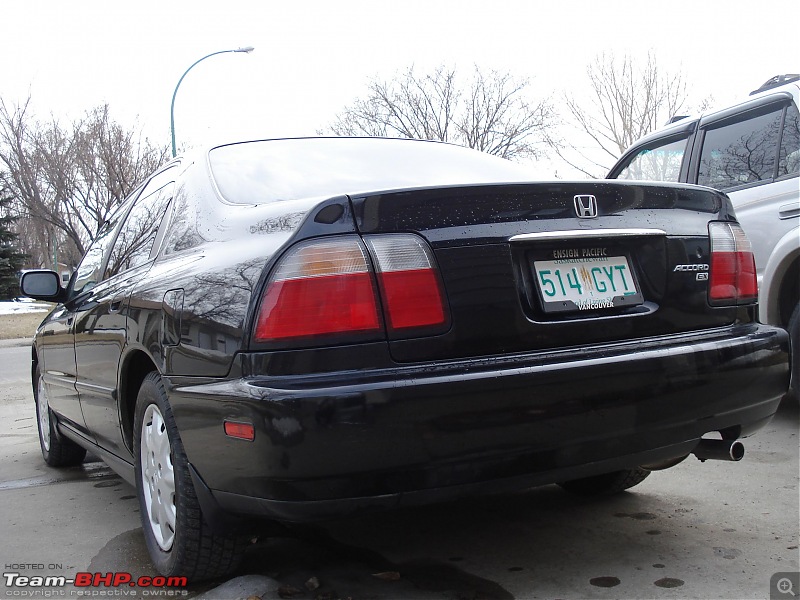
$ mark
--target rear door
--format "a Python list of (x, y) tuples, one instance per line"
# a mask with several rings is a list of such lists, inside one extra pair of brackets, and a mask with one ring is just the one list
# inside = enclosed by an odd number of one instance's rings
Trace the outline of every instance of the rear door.
[(172, 196), (175, 168), (155, 176), (148, 183), (126, 217), (109, 256), (102, 281), (91, 289), (75, 309), (75, 356), (77, 371), (76, 384), (86, 424), (100, 445), (120, 456), (128, 454), (123, 443), (118, 403), (119, 391), (119, 366), (123, 350), (127, 342), (128, 308), (131, 289), (147, 272), (152, 264), (152, 254), (159, 228)]

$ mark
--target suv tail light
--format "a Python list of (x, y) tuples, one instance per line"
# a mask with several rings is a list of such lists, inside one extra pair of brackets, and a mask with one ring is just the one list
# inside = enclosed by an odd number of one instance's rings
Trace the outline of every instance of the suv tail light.
[(374, 257), (378, 279), (378, 283), (389, 333), (410, 334), (422, 328), (443, 329), (448, 322), (444, 299), (443, 287), (430, 249), (425, 241), (415, 235), (405, 234), (392, 234), (379, 236), (371, 236), (365, 239)]
[(330, 240), (313, 240), (301, 243), (288, 251), (281, 259), (267, 285), (256, 322), (255, 341), (273, 341), (333, 334), (366, 334), (382, 332), (373, 277), (365, 250), (357, 237), (349, 236)]
[(711, 244), (711, 263), (710, 267), (709, 300), (712, 305), (727, 305), (744, 304), (756, 302), (758, 293), (755, 263), (750, 242), (742, 228), (738, 224), (725, 222), (709, 223), (709, 232)]

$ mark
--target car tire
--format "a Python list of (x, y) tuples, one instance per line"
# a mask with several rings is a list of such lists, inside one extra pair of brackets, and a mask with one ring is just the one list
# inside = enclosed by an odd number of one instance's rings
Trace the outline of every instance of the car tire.
[(59, 434), (56, 425), (56, 419), (49, 405), (48, 392), (43, 380), (40, 368), (37, 363), (35, 370), (34, 378), (35, 382), (34, 389), (34, 394), (40, 446), (43, 457), (46, 464), (53, 467), (65, 467), (79, 464), (84, 460), (87, 450)]
[(792, 313), (787, 329), (790, 337), (791, 357), (791, 378), (790, 387), (786, 396), (796, 402), (800, 402), (800, 303)]
[(640, 483), (650, 475), (651, 471), (643, 468), (626, 469), (600, 475), (563, 482), (558, 484), (564, 489), (573, 494), (587, 496), (609, 495), (621, 492)]
[(185, 576), (191, 581), (225, 576), (233, 572), (240, 562), (246, 547), (246, 540), (241, 536), (214, 534), (205, 523), (190, 474), (189, 465), (159, 373), (153, 372), (146, 376), (138, 392), (134, 425), (136, 486), (145, 541), (150, 555), (158, 571), (166, 576)]

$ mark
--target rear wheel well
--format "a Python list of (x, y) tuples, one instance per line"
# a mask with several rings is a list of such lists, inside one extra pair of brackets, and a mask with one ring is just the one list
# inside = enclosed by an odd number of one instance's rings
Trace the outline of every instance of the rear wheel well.
[(126, 446), (133, 452), (133, 427), (136, 402), (139, 390), (145, 378), (150, 372), (157, 371), (157, 368), (151, 359), (144, 352), (136, 351), (127, 357), (125, 364), (121, 372), (119, 406), (123, 437)]
[(780, 326), (787, 328), (791, 317), (800, 300), (800, 257), (794, 259), (789, 267), (781, 284), (779, 298), (779, 312)]

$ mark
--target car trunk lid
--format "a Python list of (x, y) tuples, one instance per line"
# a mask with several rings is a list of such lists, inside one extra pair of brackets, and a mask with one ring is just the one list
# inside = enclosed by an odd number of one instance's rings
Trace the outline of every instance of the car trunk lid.
[(366, 238), (376, 234), (413, 233), (422, 236), (432, 248), (441, 275), (450, 312), (450, 329), (444, 334), (407, 339), (390, 339), (391, 355), (400, 362), (447, 359), (568, 348), (717, 327), (731, 323), (737, 316), (736, 307), (712, 308), (707, 300), (710, 253), (708, 222), (733, 218), (728, 199), (720, 193), (697, 187), (601, 181), (469, 186), (407, 190), (351, 198), (358, 230)]

